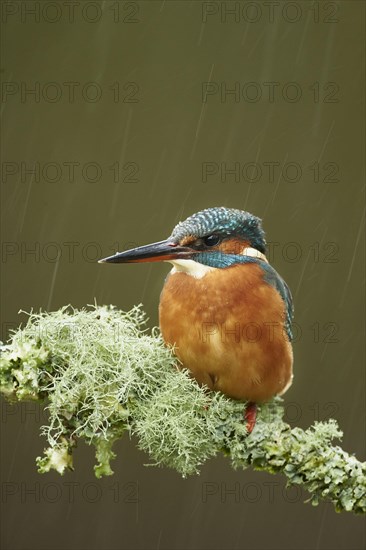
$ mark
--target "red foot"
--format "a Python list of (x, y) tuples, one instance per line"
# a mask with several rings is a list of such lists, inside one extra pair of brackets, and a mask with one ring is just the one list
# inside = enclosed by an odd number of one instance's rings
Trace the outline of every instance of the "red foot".
[(248, 434), (249, 434), (253, 431), (256, 421), (257, 411), (257, 407), (256, 403), (252, 402), (249, 402), (246, 407), (244, 415), (244, 418), (247, 423), (246, 426)]

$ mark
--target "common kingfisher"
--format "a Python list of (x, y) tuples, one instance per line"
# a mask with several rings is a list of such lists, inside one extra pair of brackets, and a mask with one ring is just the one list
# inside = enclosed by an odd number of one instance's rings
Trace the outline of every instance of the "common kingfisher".
[(282, 395), (292, 383), (293, 356), (291, 343), (292, 337), (291, 327), (293, 315), (293, 306), (291, 293), (286, 283), (268, 262), (266, 255), (266, 242), (261, 220), (248, 212), (224, 207), (217, 207), (203, 210), (178, 223), (168, 239), (115, 254), (99, 261), (111, 263), (128, 263), (165, 261), (174, 265), (166, 280), (160, 297), (159, 322), (162, 335), (167, 344), (173, 346), (177, 357), (199, 383), (215, 391), (220, 391), (234, 399), (250, 401), (246, 410), (247, 428), (250, 433), (255, 425), (256, 403), (264, 402), (277, 395)]

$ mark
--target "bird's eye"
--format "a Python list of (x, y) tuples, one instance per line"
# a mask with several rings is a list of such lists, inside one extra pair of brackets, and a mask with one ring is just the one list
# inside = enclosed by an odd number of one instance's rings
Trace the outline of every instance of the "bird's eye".
[(211, 247), (211, 246), (215, 246), (220, 241), (220, 237), (218, 235), (212, 234), (213, 235), (209, 235), (203, 238), (203, 241), (205, 245)]

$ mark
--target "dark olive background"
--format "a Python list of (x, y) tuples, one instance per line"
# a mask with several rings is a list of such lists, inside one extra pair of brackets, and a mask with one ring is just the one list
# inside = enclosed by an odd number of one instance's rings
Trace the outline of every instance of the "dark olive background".
[[(2, 337), (21, 321), (18, 310), (56, 309), (63, 305), (114, 304), (126, 310), (141, 301), (149, 316), (149, 326), (156, 326), (159, 295), (168, 266), (164, 264), (125, 266), (96, 264), (97, 258), (125, 248), (165, 238), (178, 221), (203, 208), (222, 205), (248, 210), (263, 218), (272, 253), (271, 261), (293, 290), (296, 308), (295, 379), (286, 396), (287, 419), (303, 428), (333, 415), (344, 432), (342, 448), (365, 460), (365, 412), (363, 252), (364, 109), (364, 2), (280, 2), (271, 21), (266, 4), (237, 2), (237, 21), (224, 11), (236, 3), (210, 3), (213, 13), (203, 22), (201, 2), (80, 2), (72, 22), (62, 1), (60, 21), (53, 3), (45, 1), (38, 22), (23, 10), (34, 2), (15, 3), (17, 13), (3, 17), (2, 81), (13, 83), (15, 94), (3, 97), (2, 114), (3, 170), (16, 169), (15, 175), (3, 175)], [(38, 431), (45, 417), (32, 405), (9, 407), (2, 403), (2, 537), (4, 549), (278, 549), (347, 549), (364, 547), (364, 518), (335, 513), (331, 504), (305, 505), (306, 492), (285, 489), (284, 478), (251, 471), (234, 471), (223, 456), (205, 463), (201, 475), (184, 480), (173, 470), (143, 467), (150, 460), (127, 437), (116, 445), (115, 476), (99, 481), (94, 478), (92, 450), (81, 443), (75, 453), (75, 472), (60, 477), (54, 473), (37, 475), (34, 460), (45, 444)], [(202, 165), (206, 163), (258, 163), (263, 173), (257, 182), (249, 168), (247, 178), (210, 176), (203, 182)], [(255, 82), (238, 102), (231, 96), (210, 95), (202, 102), (202, 83), (209, 81), (219, 88)], [(290, 171), (283, 177), (278, 167), (272, 180), (264, 163), (298, 163), (302, 173), (298, 182)], [(37, 161), (44, 172), (39, 178), (20, 173), (21, 163), (29, 168)], [(80, 169), (89, 161), (99, 164), (100, 179), (92, 183), (93, 167), (85, 176)], [(33, 87), (39, 82), (40, 98), (16, 92), (16, 87)], [(292, 81), (303, 96), (291, 103), (295, 87), (287, 87), (290, 100), (281, 94)], [(70, 101), (65, 82), (75, 82), (75, 101)], [(268, 101), (268, 82), (278, 82), (273, 101)], [(72, 182), (64, 163), (79, 163)], [(95, 85), (84, 88), (89, 82), (98, 83), (102, 97), (92, 102)], [(336, 182), (325, 179), (334, 165), (326, 163), (337, 163)], [(318, 182), (309, 166), (317, 161), (321, 169)], [(120, 163), (119, 181), (114, 182), (111, 166)], [(115, 101), (116, 81), (120, 87), (120, 101)], [(135, 182), (125, 176), (136, 167)], [(313, 95), (316, 81), (320, 88), (319, 100)], [(255, 85), (264, 94), (254, 101)], [(62, 95), (52, 102), (57, 87)]]

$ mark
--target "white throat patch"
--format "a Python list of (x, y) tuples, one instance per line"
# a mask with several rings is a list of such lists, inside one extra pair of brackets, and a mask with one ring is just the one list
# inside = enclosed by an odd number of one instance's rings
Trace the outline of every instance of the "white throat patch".
[[(207, 273), (217, 269), (213, 267), (202, 264), (193, 260), (178, 259), (176, 260), (168, 260), (169, 263), (173, 264), (173, 268), (170, 273), (171, 274), (182, 272), (186, 273), (191, 276), (195, 278), (200, 279), (204, 277)], [(255, 257), (269, 263), (265, 255), (259, 251), (251, 247), (247, 247), (242, 250), (241, 254), (246, 256)]]
[(193, 260), (178, 259), (176, 260), (169, 260), (169, 263), (173, 263), (173, 268), (169, 274), (173, 274), (179, 272), (183, 272), (194, 277), (195, 278), (200, 279), (204, 277), (207, 273), (217, 268), (215, 268), (202, 264)]

